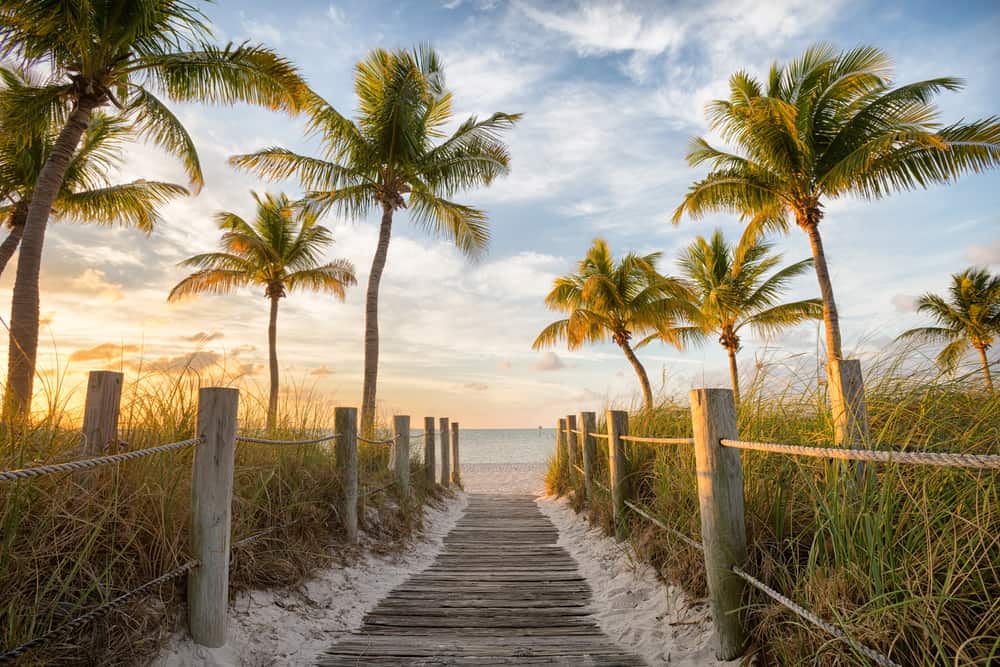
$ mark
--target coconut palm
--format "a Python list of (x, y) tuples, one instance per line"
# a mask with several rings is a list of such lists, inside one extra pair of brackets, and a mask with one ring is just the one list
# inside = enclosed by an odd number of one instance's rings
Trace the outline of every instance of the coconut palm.
[(1000, 336), (1000, 275), (994, 276), (984, 269), (968, 268), (964, 272), (952, 275), (952, 284), (946, 297), (931, 293), (924, 294), (917, 301), (918, 312), (928, 315), (940, 325), (910, 329), (902, 334), (899, 338), (947, 343), (937, 357), (937, 364), (946, 371), (953, 371), (969, 348), (975, 349), (979, 356), (985, 384), (990, 392), (994, 391), (987, 351), (992, 345), (995, 337)]
[(268, 334), (270, 385), (267, 419), (267, 430), (273, 429), (276, 419), (279, 382), (276, 346), (276, 326), (279, 302), (288, 292), (305, 289), (330, 293), (342, 301), (345, 297), (345, 288), (357, 284), (354, 269), (349, 260), (341, 259), (321, 264), (322, 253), (334, 242), (330, 230), (316, 223), (316, 214), (291, 201), (283, 194), (276, 197), (269, 194), (262, 196), (253, 193), (257, 208), (252, 224), (230, 212), (219, 212), (215, 218), (223, 233), (221, 241), (222, 251), (196, 255), (181, 262), (181, 266), (199, 269), (178, 283), (170, 292), (168, 301), (173, 302), (202, 293), (229, 294), (243, 287), (263, 287), (270, 304)]
[[(131, 125), (119, 117), (96, 112), (68, 166), (65, 178), (53, 204), (52, 214), (57, 218), (108, 225), (116, 224), (135, 227), (149, 233), (158, 219), (157, 208), (171, 198), (187, 194), (187, 190), (178, 184), (141, 180), (113, 185), (107, 175), (122, 162), (122, 142), (131, 135)], [(43, 126), (23, 129), (9, 128), (0, 118), (0, 222), (10, 230), (0, 247), (0, 274), (16, 252), (23, 232), (28, 210), (40, 170), (52, 148), (54, 139), (51, 129)], [(4, 78), (13, 77), (19, 85), (29, 86), (31, 82), (22, 71), (3, 69), (0, 73)], [(0, 108), (4, 107), (4, 95), (10, 88), (0, 89)], [(24, 131), (34, 131), (36, 135), (25, 140)]]
[(709, 240), (699, 236), (679, 257), (680, 271), (691, 287), (694, 299), (688, 325), (680, 327), (671, 332), (671, 340), (697, 344), (715, 334), (728, 355), (732, 387), (736, 401), (740, 400), (738, 367), (736, 357), (741, 348), (740, 331), (747, 327), (759, 335), (773, 335), (788, 327), (822, 317), (822, 302), (816, 298), (784, 303), (779, 302), (790, 280), (812, 267), (812, 259), (806, 259), (767, 274), (781, 263), (782, 254), (772, 254), (773, 245), (757, 239), (732, 246), (726, 243), (720, 230), (716, 230)]
[(466, 189), (484, 186), (509, 171), (509, 153), (500, 136), (515, 124), (520, 115), (496, 113), (483, 120), (470, 116), (447, 138), (443, 129), (452, 122), (451, 97), (445, 86), (442, 65), (435, 51), (427, 46), (408, 50), (374, 50), (355, 67), (355, 89), (359, 102), (359, 115), (352, 121), (321, 100), (313, 100), (310, 126), (324, 143), (322, 157), (308, 157), (277, 146), (231, 158), (232, 164), (271, 179), (298, 178), (307, 193), (305, 199), (318, 211), (332, 210), (355, 220), (376, 210), (381, 216), (378, 239), (368, 279), (365, 316), (364, 370), (361, 429), (370, 434), (374, 426), (379, 347), (378, 310), (379, 288), (387, 257), (394, 215), (401, 208), (409, 208), (412, 223), (453, 241), (463, 253), (474, 257), (485, 251), (490, 236), (486, 212), (451, 200), (454, 195)]
[(714, 147), (702, 138), (695, 139), (686, 158), (692, 166), (710, 164), (710, 174), (694, 183), (673, 216), (676, 224), (685, 213), (697, 218), (714, 211), (736, 211), (750, 225), (751, 237), (768, 229), (789, 230), (792, 219), (809, 237), (824, 308), (827, 352), (831, 359), (842, 359), (839, 319), (819, 228), (825, 201), (847, 195), (877, 200), (894, 192), (950, 182), (965, 172), (978, 172), (1000, 163), (1000, 117), (942, 125), (932, 99), (938, 92), (960, 90), (961, 80), (945, 77), (891, 87), (891, 59), (878, 48), (860, 47), (838, 53), (828, 44), (818, 44), (784, 66), (774, 64), (764, 84), (743, 71), (730, 77), (731, 97), (708, 105), (709, 125), (736, 148), (732, 152)]
[(568, 317), (549, 324), (538, 335), (532, 347), (538, 349), (565, 341), (571, 351), (587, 343), (602, 343), (611, 340), (619, 346), (638, 376), (647, 409), (653, 406), (652, 392), (646, 371), (636, 355), (630, 341), (635, 336), (656, 332), (667, 341), (671, 340), (678, 316), (687, 312), (687, 304), (691, 297), (683, 283), (658, 273), (655, 266), (662, 253), (653, 253), (642, 256), (631, 252), (616, 262), (605, 240), (597, 238), (578, 265), (577, 272), (556, 278), (553, 288), (544, 300), (549, 309), (566, 313)]
[(203, 184), (196, 148), (186, 130), (155, 92), (175, 101), (247, 102), (296, 112), (306, 98), (305, 85), (293, 66), (269, 49), (252, 45), (218, 47), (207, 43), (210, 35), (207, 19), (190, 0), (107, 0), (81, 3), (52, 0), (0, 0), (0, 58), (13, 58), (24, 64), (42, 63), (52, 71), (53, 81), (4, 110), (5, 120), (15, 127), (30, 127), (42, 118), (60, 128), (41, 168), (26, 218), (12, 300), (9, 358), (5, 411), (8, 417), (26, 416), (30, 406), (38, 341), (39, 275), (47, 220), (59, 194), (76, 149), (92, 121), (94, 110), (111, 103), (132, 122), (137, 135), (180, 157), (195, 188)]

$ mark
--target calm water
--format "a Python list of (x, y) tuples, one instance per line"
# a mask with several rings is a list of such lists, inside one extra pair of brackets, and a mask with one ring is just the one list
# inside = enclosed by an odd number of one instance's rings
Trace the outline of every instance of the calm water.
[[(555, 450), (555, 429), (464, 429), (460, 430), (460, 455), (462, 464), (496, 463), (500, 464), (517, 463), (545, 463)], [(436, 444), (440, 448), (440, 439)]]

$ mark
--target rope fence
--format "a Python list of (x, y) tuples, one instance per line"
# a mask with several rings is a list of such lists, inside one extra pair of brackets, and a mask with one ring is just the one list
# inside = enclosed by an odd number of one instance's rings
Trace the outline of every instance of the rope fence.
[(267, 439), (254, 436), (243, 436), (237, 435), (236, 441), (240, 443), (253, 444), (271, 446), (300, 446), (316, 444), (334, 440), (340, 436), (336, 433), (330, 434), (307, 440), (279, 440)]
[(392, 444), (395, 440), (395, 438), (391, 438), (382, 440), (374, 440), (363, 437), (359, 435), (357, 438), (358, 441), (373, 445), (379, 445)]
[(197, 560), (190, 560), (180, 566), (138, 587), (88, 611), (80, 616), (53, 629), (7, 652), (0, 655), (0, 665), (13, 664), (20, 656), (72, 631), (75, 630), (118, 607), (134, 597), (158, 585), (166, 582), (185, 574), (200, 564)]
[(703, 551), (704, 547), (701, 543), (691, 538), (682, 532), (675, 529), (667, 525), (644, 508), (626, 499), (625, 504), (627, 506), (639, 515), (663, 530), (672, 534), (685, 543), (699, 551)]
[(941, 466), (989, 469), (1000, 469), (1000, 455), (992, 455), (876, 450), (864, 450), (843, 448), (819, 447), (761, 442), (721, 439), (720, 444), (724, 447), (747, 450), (820, 458), (891, 463), (918, 464)]
[(197, 437), (155, 447), (118, 454), (83, 460), (41, 466), (10, 471), (0, 471), (0, 481), (11, 481), (36, 477), (57, 473), (81, 471), (107, 465), (111, 465), (126, 461), (194, 446), (203, 443), (202, 438)]
[(657, 437), (652, 437), (630, 436), (624, 435), (620, 437), (623, 441), (640, 443), (659, 444), (670, 444), (679, 445), (694, 444), (694, 438), (679, 438)]
[(864, 655), (881, 667), (902, 667), (898, 663), (853, 639), (837, 627), (829, 623), (747, 573), (735, 565), (731, 570), (739, 577), (803, 619), (820, 628)]

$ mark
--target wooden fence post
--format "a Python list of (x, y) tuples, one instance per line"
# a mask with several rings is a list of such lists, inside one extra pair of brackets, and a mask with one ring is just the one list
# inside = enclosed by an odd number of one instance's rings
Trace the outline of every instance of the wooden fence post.
[(718, 642), (717, 658), (730, 661), (743, 654), (746, 639), (741, 609), (745, 583), (732, 571), (732, 566), (744, 566), (747, 556), (744, 504), (744, 492), (740, 450), (720, 446), (720, 439), (738, 439), (734, 393), (729, 389), (695, 389), (690, 395), (701, 524), (701, 531), (709, 596)]
[(625, 444), (621, 437), (628, 434), (628, 413), (624, 411), (609, 410), (607, 414), (609, 454), (609, 465), (613, 515), (616, 537), (622, 541), (627, 535), (627, 524), (625, 520), (625, 502), (629, 497), (629, 479), (628, 466), (625, 456)]
[(358, 470), (357, 409), (352, 407), (339, 407), (334, 410), (335, 422), (334, 430), (337, 435), (335, 450), (335, 460), (342, 487), (342, 504), (340, 509), (348, 542), (354, 544), (358, 539)]
[(442, 486), (449, 486), (451, 474), (450, 463), (449, 419), (445, 417), (439, 418), (439, 428), (441, 439), (441, 471), (440, 482)]
[(577, 429), (577, 419), (575, 414), (566, 416), (566, 440), (569, 478), (571, 482), (571, 486), (575, 488), (574, 480), (577, 478), (577, 472), (575, 467), (579, 458), (577, 448), (578, 443), (577, 434), (573, 432)]
[(395, 454), (395, 474), (401, 497), (405, 499), (409, 497), (410, 487), (410, 456), (409, 452), (410, 438), (410, 416), (396, 415), (393, 418), (393, 438), (392, 447)]
[(436, 468), (435, 455), (435, 421), (434, 417), (425, 417), (424, 424), (424, 456), (426, 480), (431, 486), (435, 481)]
[(567, 452), (566, 427), (566, 418), (560, 418), (557, 422), (557, 440), (556, 444), (557, 450), (557, 460), (561, 468), (565, 469), (566, 467), (568, 457)]
[(116, 453), (118, 449), (118, 428), (123, 377), (122, 373), (110, 371), (89, 371), (83, 419), (83, 455), (88, 456), (100, 456), (109, 451)]
[(580, 412), (579, 419), (580, 429), (583, 433), (581, 446), (583, 459), (584, 481), (584, 490), (585, 498), (590, 502), (593, 498), (593, 478), (597, 452), (596, 438), (592, 435), (596, 432), (596, 414), (592, 412)]
[(188, 617), (192, 639), (199, 645), (215, 648), (225, 645), (227, 621), (232, 493), (239, 391), (231, 388), (201, 388), (199, 392), (197, 435), (203, 440), (195, 449), (193, 463), (191, 516), (191, 540), (192, 554), (200, 563), (188, 576)]
[[(847, 447), (857, 446), (868, 447), (870, 443), (870, 429), (866, 405), (862, 372), (859, 360), (846, 360), (831, 359), (827, 366), (828, 390), (835, 430), (835, 442), (838, 446)], [(859, 482), (864, 481), (864, 462), (854, 462), (853, 465)]]
[(451, 453), (452, 451), (451, 461), (452, 473), (451, 478), (453, 483), (457, 486), (461, 485), (460, 461), (459, 438), (459, 424), (456, 422), (451, 422)]

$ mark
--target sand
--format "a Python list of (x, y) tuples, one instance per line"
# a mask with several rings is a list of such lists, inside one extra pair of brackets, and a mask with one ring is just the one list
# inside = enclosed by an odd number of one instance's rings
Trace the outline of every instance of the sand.
[[(313, 664), (322, 651), (361, 626), (364, 614), (411, 574), (427, 569), (440, 550), (444, 535), (450, 531), (468, 504), (464, 493), (439, 508), (426, 510), (426, 532), (401, 554), (382, 557), (367, 555), (351, 565), (324, 570), (295, 590), (253, 591), (239, 595), (230, 612), (229, 645), (220, 649), (200, 648), (183, 635), (173, 637), (154, 665), (165, 667), (204, 665), (213, 667), (285, 665), (303, 667)], [(468, 493), (524, 494), (535, 495), (541, 511), (549, 517), (560, 531), (559, 543), (577, 561), (594, 594), (593, 613), (601, 628), (624, 648), (642, 656), (652, 666), (688, 667), (738, 664), (715, 661), (713, 654), (713, 634), (706, 602), (690, 600), (678, 587), (662, 584), (651, 567), (635, 561), (624, 545), (594, 529), (562, 500), (544, 496), (545, 464), (469, 464), (462, 467), (462, 480)]]

